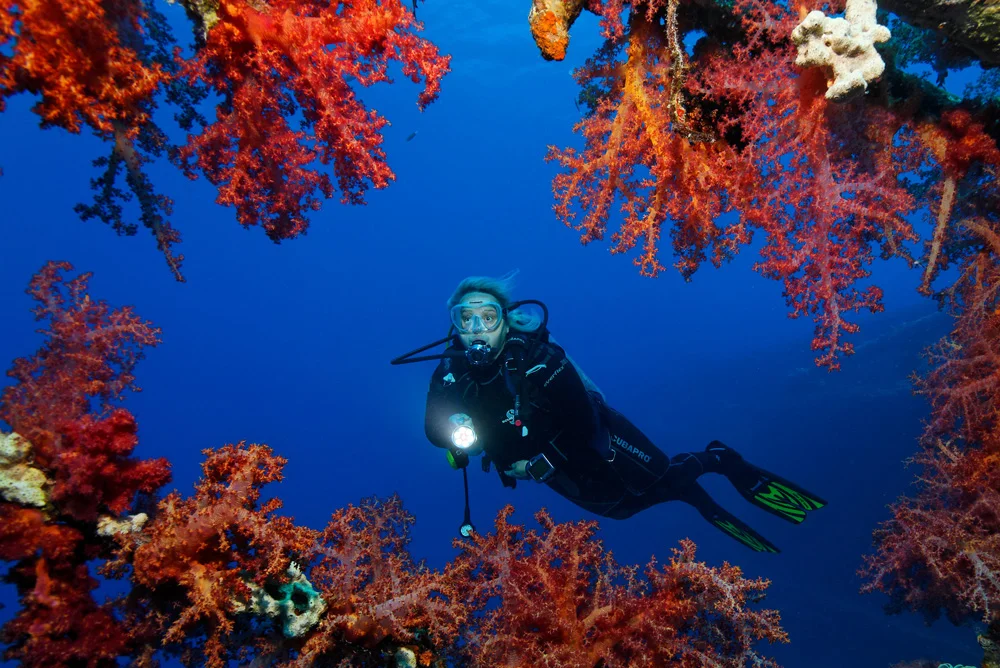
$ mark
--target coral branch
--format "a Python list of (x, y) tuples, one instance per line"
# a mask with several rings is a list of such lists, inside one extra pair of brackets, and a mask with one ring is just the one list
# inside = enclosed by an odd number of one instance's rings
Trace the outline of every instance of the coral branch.
[(148, 66), (128, 43), (137, 30), (144, 13), (141, 3), (128, 0), (84, 0), (80, 1), (50, 0), (4, 0), (0, 5), (0, 46), (5, 47), (0, 58), (0, 112), (6, 98), (26, 91), (41, 97), (34, 110), (42, 119), (44, 126), (57, 126), (77, 134), (85, 124), (102, 133), (111, 134), (113, 121), (122, 121), (135, 129), (148, 120), (143, 104), (163, 82), (163, 71), (156, 65)]
[(536, 657), (544, 657), (544, 665), (572, 667), (694, 665), (740, 666), (745, 665), (772, 666), (776, 664), (753, 651), (753, 644), (762, 638), (775, 642), (787, 641), (775, 610), (749, 610), (749, 602), (759, 600), (769, 583), (744, 579), (738, 567), (711, 568), (694, 560), (694, 545), (685, 540), (665, 567), (651, 561), (640, 578), (637, 568), (619, 567), (594, 537), (595, 522), (555, 524), (544, 511), (535, 515), (543, 530), (538, 533), (507, 522), (513, 508), (507, 507), (497, 517), (494, 535), (476, 537), (471, 545), (466, 545), (457, 561), (469, 564), (474, 595), (482, 602), (498, 596), (499, 607), (487, 611), (477, 624), (470, 651), (474, 666), (541, 665)]
[(879, 552), (867, 559), (862, 573), (869, 581), (862, 591), (882, 591), (890, 596), (889, 611), (908, 609), (920, 611), (931, 621), (943, 612), (955, 624), (977, 617), (987, 622), (997, 621), (1000, 610), (1000, 492), (1000, 448), (1000, 443), (994, 441), (964, 453), (952, 444), (938, 441), (935, 448), (929, 448), (914, 460), (925, 469), (921, 493), (915, 499), (901, 501), (892, 507), (892, 518), (874, 533)]
[(928, 397), (932, 410), (927, 433), (932, 438), (956, 436), (971, 444), (986, 442), (1000, 429), (1000, 265), (1000, 255), (981, 254), (969, 268), (955, 293), (956, 305), (962, 309), (951, 335), (930, 350), (928, 358), (933, 368), (926, 376), (917, 380), (917, 391)]
[(39, 304), (34, 310), (36, 320), (45, 322), (46, 343), (33, 357), (16, 359), (8, 373), (18, 384), (5, 388), (0, 398), (0, 418), (34, 445), (36, 458), (47, 468), (57, 457), (58, 435), (62, 426), (76, 421), (91, 413), (98, 417), (106, 416), (127, 390), (138, 391), (132, 371), (143, 355), (142, 348), (159, 344), (159, 330), (135, 316), (130, 306), (112, 310), (106, 302), (92, 300), (86, 292), (90, 275), (86, 273), (66, 282), (60, 272), (73, 270), (69, 263), (49, 262), (31, 281), (28, 292)]
[[(142, 224), (151, 231), (177, 280), (183, 258), (172, 250), (181, 237), (169, 222), (171, 199), (157, 193), (143, 167), (165, 152), (192, 178), (201, 173), (219, 189), (218, 202), (236, 207), (238, 221), (245, 226), (261, 225), (274, 242), (294, 238), (307, 229), (307, 215), (339, 191), (343, 203), (362, 204), (368, 188), (385, 188), (394, 178), (383, 149), (381, 132), (388, 120), (363, 105), (355, 88), (391, 81), (388, 72), (397, 63), (405, 77), (424, 86), (417, 99), (422, 110), (437, 97), (450, 60), (417, 34), (420, 25), (401, 0), (371, 0), (332, 4), (307, 0), (275, 0), (271, 3), (227, 0), (185, 3), (190, 17), (196, 21), (198, 41), (194, 57), (183, 59), (165, 19), (154, 9), (134, 0), (66, 2), (62, 0), (0, 1), (0, 112), (7, 97), (26, 92), (41, 98), (35, 109), (45, 127), (57, 126), (76, 133), (87, 125), (111, 145), (110, 156), (94, 161), (104, 172), (92, 181), (96, 201), (76, 208), (83, 219), (98, 218), (126, 236), (136, 233), (137, 225), (127, 221), (122, 204), (135, 196)], [(220, 96), (215, 122), (188, 136), (187, 144), (175, 148), (151, 118), (160, 98), (176, 108), (180, 129), (191, 132), (200, 121), (197, 104), (210, 89)], [(115, 185), (123, 172), (128, 191)]]
[[(748, 173), (736, 152), (694, 134), (682, 135), (670, 131), (670, 114), (684, 114), (664, 91), (674, 90), (679, 72), (664, 52), (669, 38), (642, 18), (632, 17), (629, 42), (613, 41), (577, 75), (580, 82), (598, 90), (594, 113), (576, 126), (587, 142), (584, 152), (551, 148), (547, 159), (559, 162), (567, 172), (557, 175), (552, 184), (557, 197), (556, 214), (569, 226), (582, 231), (581, 240), (585, 244), (604, 237), (615, 198), (620, 196), (626, 216), (620, 231), (612, 235), (611, 253), (628, 253), (643, 239), (643, 251), (634, 261), (643, 275), (656, 276), (664, 268), (658, 256), (658, 244), (664, 228), (675, 224), (674, 243), (680, 257), (676, 265), (683, 275), (690, 276), (708, 254), (718, 266), (750, 239), (743, 225), (719, 226), (716, 220), (741, 197)], [(615, 61), (616, 54), (624, 49), (629, 56), (624, 65)], [(577, 224), (574, 205), (584, 211), (584, 218)], [(697, 119), (685, 118), (687, 125), (697, 126)]]
[(1000, 172), (1000, 150), (993, 138), (986, 134), (983, 122), (977, 122), (969, 112), (960, 110), (945, 113), (937, 124), (925, 123), (920, 130), (920, 137), (940, 166), (942, 177), (940, 184), (931, 190), (930, 196), (937, 198), (935, 228), (924, 259), (924, 273), (920, 288), (923, 293), (930, 294), (932, 284), (941, 269), (948, 266), (949, 259), (948, 246), (962, 246), (961, 226), (957, 227), (958, 233), (952, 230), (955, 220), (978, 212), (967, 203), (959, 207), (958, 200), (970, 200), (973, 204), (988, 199), (978, 190), (987, 188), (995, 191), (1000, 188), (997, 177)]
[(854, 346), (844, 338), (858, 329), (847, 317), (852, 310), (881, 311), (881, 292), (876, 286), (856, 287), (868, 276), (877, 246), (885, 257), (897, 255), (910, 259), (905, 244), (918, 238), (906, 217), (917, 208), (917, 199), (906, 189), (903, 175), (920, 167), (923, 151), (899, 115), (858, 102), (834, 106), (824, 97), (827, 87), (822, 73), (811, 69), (799, 75), (791, 66), (792, 48), (784, 39), (794, 24), (794, 16), (783, 8), (742, 0), (735, 5), (742, 22), (741, 39), (729, 45), (711, 41), (688, 58), (682, 47), (682, 34), (693, 19), (678, 2), (655, 3), (630, 11), (626, 30), (619, 37), (613, 27), (620, 7), (612, 2), (602, 10), (612, 36), (598, 54), (578, 74), (593, 112), (576, 126), (586, 139), (584, 152), (550, 150), (549, 157), (565, 169), (552, 180), (558, 218), (581, 231), (583, 244), (603, 238), (617, 199), (624, 214), (620, 230), (612, 235), (612, 253), (628, 253), (643, 239), (643, 249), (634, 260), (643, 275), (655, 276), (664, 268), (659, 256), (660, 239), (669, 229), (679, 272), (688, 280), (707, 258), (718, 266), (735, 255), (759, 229), (767, 236), (757, 271), (783, 282), (792, 317), (812, 316), (817, 324), (813, 344), (818, 364), (834, 370)]
[[(251, 607), (254, 598), (252, 584), (261, 589), (286, 582), (291, 562), (306, 560), (317, 533), (293, 525), (290, 519), (273, 514), (282, 505), (276, 499), (260, 504), (261, 486), (280, 479), (285, 460), (274, 456), (266, 446), (239, 444), (208, 451), (202, 478), (193, 497), (184, 500), (175, 492), (160, 501), (153, 518), (140, 533), (124, 533), (115, 535), (123, 548), (109, 572), (121, 575), (127, 563), (133, 570), (132, 579), (138, 588), (126, 606), (130, 626), (144, 630), (146, 643), (186, 646), (193, 638), (203, 638), (200, 648), (207, 666), (222, 666), (238, 647), (234, 634), (236, 616)], [(192, 646), (184, 651), (195, 652)]]
[(994, 665), (998, 657), (996, 641), (1000, 624), (1000, 380), (1000, 236), (996, 222), (976, 218), (963, 224), (979, 241), (974, 254), (963, 254), (959, 278), (949, 295), (958, 315), (951, 335), (928, 352), (932, 369), (917, 381), (917, 390), (929, 398), (932, 412), (923, 437), (924, 449), (914, 460), (922, 468), (916, 498), (899, 500), (892, 508), (892, 517), (875, 532), (876, 553), (867, 557), (861, 574), (868, 579), (863, 591), (882, 591), (890, 597), (888, 611), (915, 610), (934, 620), (943, 612), (955, 625), (979, 618), (990, 628), (979, 640), (985, 651), (984, 665)]
[[(389, 637), (395, 646), (420, 642), (423, 637), (433, 646), (446, 647), (455, 643), (473, 611), (463, 595), (467, 588), (464, 573), (453, 566), (440, 573), (414, 563), (407, 550), (413, 517), (403, 510), (401, 498), (394, 496), (386, 500), (366, 499), (361, 504), (334, 512), (318, 543), (318, 560), (312, 571), (314, 581), (328, 603), (329, 609), (313, 637), (303, 648), (303, 655), (315, 660), (350, 662), (355, 666), (366, 648), (375, 647)], [(341, 638), (351, 641), (349, 645), (337, 644)]]
[[(322, 199), (332, 197), (336, 187), (329, 176), (314, 169), (315, 164), (331, 165), (344, 203), (362, 204), (368, 187), (385, 188), (394, 177), (381, 146), (381, 131), (388, 121), (358, 101), (349, 80), (365, 86), (388, 80), (387, 67), (395, 59), (402, 64), (403, 73), (414, 82), (426, 81), (418, 102), (423, 108), (437, 97), (441, 77), (448, 71), (448, 58), (440, 56), (434, 46), (410, 33), (415, 20), (398, 0), (356, 2), (340, 11), (306, 0), (279, 2), (263, 9), (238, 0), (221, 0), (207, 33), (205, 46), (181, 74), (191, 82), (204, 82), (223, 96), (215, 121), (181, 148), (177, 157), (190, 178), (199, 171), (220, 188), (218, 202), (236, 207), (238, 220), (244, 226), (262, 225), (272, 241), (295, 238), (307, 228), (306, 212), (320, 208)], [(299, 113), (302, 117), (301, 130), (293, 130), (289, 124)]]
[(86, 294), (88, 274), (65, 282), (60, 272), (72, 269), (67, 263), (49, 263), (32, 279), (28, 292), (39, 302), (34, 314), (47, 324), (45, 345), (31, 358), (16, 359), (9, 375), (18, 381), (0, 395), (0, 416), (17, 430), (18, 434), (0, 434), (0, 558), (13, 562), (10, 579), (17, 587), (22, 607), (2, 629), (0, 637), (7, 646), (6, 656), (28, 666), (111, 665), (128, 647), (128, 632), (105, 606), (96, 604), (91, 593), (99, 584), (89, 573), (87, 562), (106, 553), (111, 545), (97, 536), (108, 517), (130, 510), (138, 495), (153, 493), (170, 478), (166, 460), (138, 460), (131, 455), (137, 443), (135, 420), (126, 410), (111, 406), (128, 389), (136, 389), (132, 372), (144, 345), (156, 345), (159, 332), (126, 309), (114, 309)]

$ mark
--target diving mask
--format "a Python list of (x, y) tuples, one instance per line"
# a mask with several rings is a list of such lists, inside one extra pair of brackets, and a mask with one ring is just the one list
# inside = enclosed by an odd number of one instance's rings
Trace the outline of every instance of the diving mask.
[(452, 323), (460, 334), (490, 333), (499, 328), (503, 321), (503, 309), (497, 302), (475, 300), (454, 305), (450, 312)]

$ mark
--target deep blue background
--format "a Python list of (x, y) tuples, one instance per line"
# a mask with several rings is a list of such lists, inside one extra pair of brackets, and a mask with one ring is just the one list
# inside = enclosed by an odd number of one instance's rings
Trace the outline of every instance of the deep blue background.
[[(713, 438), (730, 443), (753, 461), (801, 482), (829, 499), (831, 506), (796, 528), (749, 506), (714, 475), (705, 484), (720, 501), (783, 548), (781, 555), (754, 555), (679, 504), (657, 507), (625, 522), (602, 521), (601, 536), (623, 564), (667, 558), (679, 539), (690, 536), (707, 562), (737, 561), (749, 576), (773, 579), (766, 605), (780, 609), (792, 644), (761, 649), (787, 667), (880, 667), (918, 657), (971, 665), (980, 658), (973, 631), (940, 622), (929, 628), (913, 615), (884, 617), (881, 596), (860, 596), (856, 571), (888, 503), (907, 490), (914, 474), (901, 464), (914, 450), (927, 405), (912, 394), (908, 375), (921, 364), (920, 351), (947, 331), (948, 319), (914, 291), (920, 277), (898, 262), (877, 264), (877, 281), (886, 291), (886, 313), (863, 317), (856, 353), (837, 375), (814, 368), (810, 348), (812, 322), (788, 320), (779, 285), (751, 272), (752, 250), (721, 270), (704, 269), (688, 284), (672, 271), (655, 280), (641, 278), (628, 258), (608, 256), (606, 245), (583, 246), (551, 213), (553, 165), (542, 162), (548, 145), (580, 145), (571, 128), (579, 118), (571, 73), (600, 43), (596, 19), (585, 15), (576, 26), (566, 62), (542, 61), (527, 29), (528, 1), (429, 2), (418, 8), (426, 36), (454, 57), (439, 100), (421, 115), (415, 106), (416, 87), (406, 81), (361, 92), (367, 104), (389, 117), (385, 148), (398, 180), (387, 190), (371, 193), (367, 207), (324, 206), (305, 238), (275, 246), (259, 229), (242, 230), (205, 180), (190, 182), (165, 163), (150, 168), (157, 187), (177, 201), (173, 222), (182, 231), (187, 284), (175, 283), (149, 234), (117, 239), (105, 225), (79, 222), (71, 207), (89, 198), (90, 160), (106, 151), (94, 138), (38, 129), (27, 97), (14, 99), (0, 121), (4, 237), (0, 276), (0, 361), (33, 353), (39, 343), (24, 287), (47, 259), (69, 260), (81, 271), (94, 271), (90, 293), (115, 305), (129, 304), (163, 330), (163, 341), (136, 370), (144, 391), (126, 400), (141, 425), (139, 455), (170, 457), (176, 488), (188, 494), (199, 473), (200, 450), (242, 440), (267, 443), (289, 460), (285, 482), (273, 488), (297, 522), (321, 529), (332, 510), (370, 495), (400, 494), (417, 519), (411, 552), (438, 568), (455, 553), (450, 544), (461, 518), (461, 478), (423, 438), (423, 406), (431, 364), (390, 367), (388, 359), (444, 335), (448, 325), (444, 302), (462, 276), (520, 269), (518, 297), (544, 299), (551, 310), (550, 328), (614, 404), (669, 453), (701, 448)], [(546, 506), (558, 521), (592, 517), (541, 487), (522, 485), (513, 493), (472, 468), (473, 519), (485, 530), (502, 504), (515, 503), (515, 520), (531, 523), (532, 512)], [(185, 26), (180, 6), (162, 6), (177, 26)], [(0, 600), (13, 604), (12, 587), (1, 587)]]

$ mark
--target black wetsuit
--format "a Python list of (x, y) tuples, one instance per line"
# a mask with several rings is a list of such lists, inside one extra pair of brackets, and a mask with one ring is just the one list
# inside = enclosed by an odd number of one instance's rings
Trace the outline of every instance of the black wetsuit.
[[(715, 504), (694, 480), (704, 472), (723, 472), (718, 457), (706, 452), (683, 453), (671, 459), (622, 414), (606, 405), (599, 393), (589, 391), (560, 345), (548, 341), (538, 344), (532, 354), (521, 363), (524, 380), (521, 399), (522, 428), (514, 424), (514, 398), (519, 376), (517, 369), (506, 373), (503, 356), (486, 367), (473, 367), (462, 358), (443, 358), (433, 374), (427, 398), (425, 432), (433, 445), (452, 450), (450, 416), (461, 413), (471, 416), (483, 454), (496, 466), (504, 485), (514, 486), (515, 481), (504, 473), (515, 461), (528, 460), (543, 452), (555, 468), (555, 474), (544, 483), (561, 495), (585, 509), (607, 518), (624, 519), (655, 504), (671, 500), (684, 500), (705, 513)], [(507, 347), (530, 343), (524, 336), (511, 331)]]
[[(425, 433), (433, 445), (451, 450), (455, 462), (465, 466), (469, 458), (452, 444), (452, 415), (465, 414), (471, 417), (483, 455), (484, 471), (494, 464), (504, 485), (514, 487), (517, 481), (504, 473), (516, 462), (543, 454), (554, 466), (554, 473), (544, 481), (550, 488), (586, 510), (607, 518), (624, 519), (661, 502), (679, 500), (693, 506), (705, 519), (730, 536), (757, 552), (779, 552), (776, 546), (712, 499), (696, 480), (702, 473), (721, 473), (748, 502), (795, 525), (803, 521), (807, 513), (827, 505), (823, 499), (796, 484), (745, 461), (741, 455), (721, 442), (711, 441), (703, 451), (685, 452), (669, 457), (622, 414), (608, 406), (598, 392), (589, 391), (563, 349), (543, 333), (536, 338), (512, 331), (498, 359), (485, 366), (471, 366), (454, 342), (434, 372), (427, 397)], [(520, 398), (519, 413), (515, 414), (515, 395)]]

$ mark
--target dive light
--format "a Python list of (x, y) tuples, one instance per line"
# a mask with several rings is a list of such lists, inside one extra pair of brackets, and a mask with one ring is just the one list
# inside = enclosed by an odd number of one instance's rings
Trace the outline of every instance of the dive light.
[(453, 426), (451, 436), (452, 443), (458, 448), (462, 450), (466, 450), (475, 444), (477, 439), (476, 433), (473, 426), (471, 417), (463, 413), (453, 415), (448, 419)]

